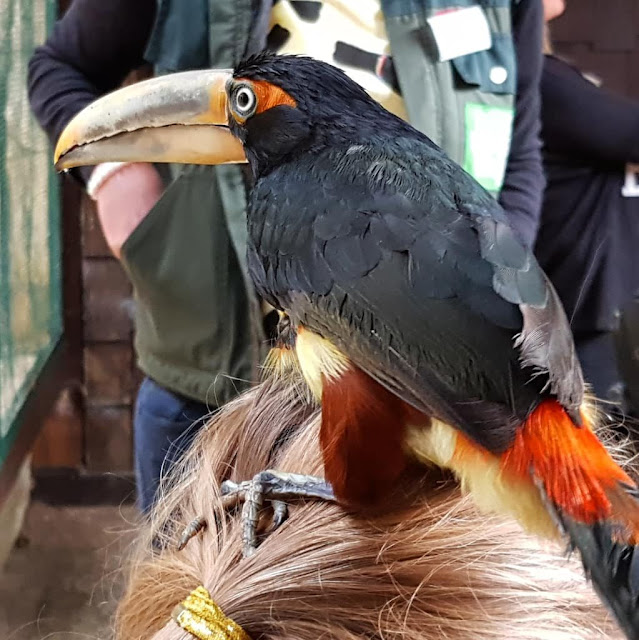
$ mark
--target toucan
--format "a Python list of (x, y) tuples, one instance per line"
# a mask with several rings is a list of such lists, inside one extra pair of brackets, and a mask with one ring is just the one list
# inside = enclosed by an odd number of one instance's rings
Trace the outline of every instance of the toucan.
[(270, 470), (255, 480), (269, 498), (297, 494), (332, 499), (356, 512), (382, 502), (414, 459), (452, 470), (481, 507), (514, 516), (527, 530), (550, 537), (565, 536), (580, 552), (589, 577), (630, 638), (639, 638), (639, 574), (635, 546), (639, 539), (639, 502), (636, 482), (615, 462), (599, 440), (566, 315), (556, 293), (528, 247), (521, 243), (498, 202), (424, 134), (385, 110), (341, 70), (312, 58), (265, 53), (247, 58), (233, 70), (191, 71), (152, 79), (107, 95), (77, 114), (58, 140), (55, 159), (58, 169), (113, 160), (213, 164), (248, 161), (253, 178), (248, 211), (248, 266), (258, 294), (285, 317), (301, 372), (322, 410), (320, 441), (326, 477), (286, 476)]

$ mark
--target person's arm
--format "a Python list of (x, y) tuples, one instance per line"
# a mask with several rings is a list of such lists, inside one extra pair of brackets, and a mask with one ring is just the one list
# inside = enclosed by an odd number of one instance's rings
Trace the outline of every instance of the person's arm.
[(542, 65), (543, 8), (540, 0), (522, 0), (513, 4), (513, 30), (517, 62), (517, 91), (511, 147), (507, 163), (504, 182), (499, 199), (521, 239), (530, 247), (534, 242), (539, 223), (542, 196), (545, 185), (541, 156), (540, 128), (540, 102), (539, 87)]
[[(28, 75), (28, 91), (31, 107), (37, 119), (53, 143), (73, 116), (99, 96), (118, 87), (129, 72), (143, 63), (143, 53), (153, 25), (156, 8), (155, 0), (74, 0), (65, 15), (57, 21), (45, 44), (37, 48), (29, 62)], [(91, 172), (90, 168), (79, 172), (86, 181)]]
[(544, 64), (541, 87), (542, 103), (542, 136), (545, 146), (550, 152), (578, 157), (596, 164), (611, 164), (616, 166), (630, 162), (639, 162), (639, 102), (612, 93), (596, 86), (583, 77), (578, 71), (562, 61), (547, 55)]
[[(82, 109), (101, 95), (118, 87), (130, 71), (143, 63), (143, 53), (153, 25), (156, 7), (155, 0), (74, 0), (68, 11), (56, 24), (46, 43), (35, 51), (29, 63), (28, 88), (31, 106), (39, 122), (54, 143), (67, 123)], [(104, 179), (92, 195), (96, 201), (98, 215), (108, 245), (116, 256), (120, 256), (122, 245), (163, 193), (163, 183), (154, 166), (145, 162), (126, 165)], [(75, 174), (87, 182), (94, 168), (84, 166)]]

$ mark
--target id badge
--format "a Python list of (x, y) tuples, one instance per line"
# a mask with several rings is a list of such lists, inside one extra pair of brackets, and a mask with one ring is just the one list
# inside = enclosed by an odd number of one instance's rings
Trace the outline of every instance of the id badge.
[(465, 120), (466, 130), (464, 163), (463, 168), (475, 178), (485, 189), (494, 194), (498, 193), (502, 186), (510, 147), (514, 110), (509, 108), (492, 106), (475, 103), (467, 103), (465, 109)]
[(470, 7), (444, 11), (427, 19), (438, 49), (439, 62), (443, 62), (461, 56), (489, 49), (492, 45), (490, 29), (486, 16), (482, 8), (478, 5)]

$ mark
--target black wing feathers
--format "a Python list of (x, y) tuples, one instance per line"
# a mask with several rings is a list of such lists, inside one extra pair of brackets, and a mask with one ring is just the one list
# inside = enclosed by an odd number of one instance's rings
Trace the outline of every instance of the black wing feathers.
[[(519, 245), (496, 201), (437, 149), (418, 140), (400, 139), (380, 147), (360, 145), (300, 158), (293, 164), (281, 166), (260, 180), (254, 191), (249, 218), (249, 263), (260, 293), (290, 313), (292, 318), (334, 341), (366, 372), (419, 410), (449, 421), (492, 450), (503, 450), (513, 437), (515, 427), (534, 409), (546, 384), (567, 405), (579, 398), (581, 374), (573, 352), (568, 324), (530, 250)], [(520, 354), (513, 342), (522, 331)]]

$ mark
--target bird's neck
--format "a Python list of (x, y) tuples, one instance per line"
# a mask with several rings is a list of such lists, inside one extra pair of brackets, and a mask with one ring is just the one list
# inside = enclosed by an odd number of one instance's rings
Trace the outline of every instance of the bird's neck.
[(372, 103), (367, 103), (354, 113), (334, 113), (330, 110), (315, 119), (310, 119), (292, 111), (260, 115), (260, 120), (255, 122), (255, 130), (249, 131), (245, 143), (246, 154), (254, 175), (258, 179), (268, 174), (276, 168), (289, 163), (294, 163), (303, 157), (321, 156), (329, 152), (341, 149), (347, 149), (355, 145), (367, 145), (384, 146), (401, 137), (413, 138), (422, 136), (410, 124), (388, 112), (379, 105)]

